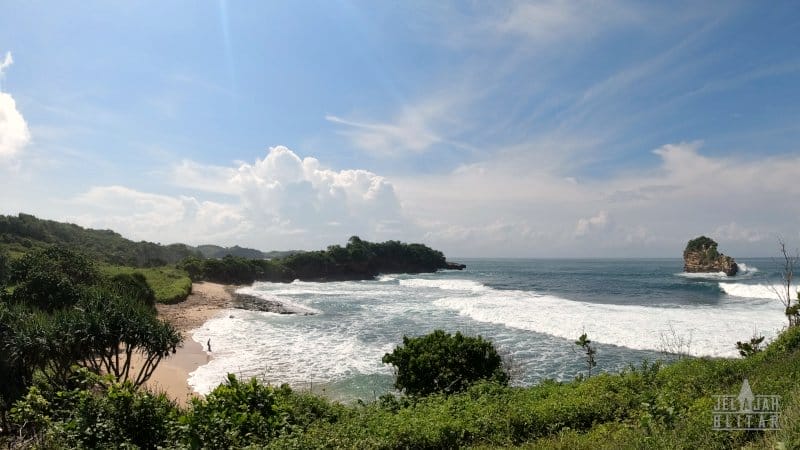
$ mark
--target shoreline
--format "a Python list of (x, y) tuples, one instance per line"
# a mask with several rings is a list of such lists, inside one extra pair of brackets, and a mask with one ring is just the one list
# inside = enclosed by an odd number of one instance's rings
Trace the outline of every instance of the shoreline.
[(155, 392), (163, 392), (181, 406), (187, 406), (191, 398), (200, 396), (188, 383), (189, 374), (212, 359), (213, 355), (207, 352), (203, 345), (192, 339), (191, 331), (202, 326), (205, 322), (215, 317), (219, 312), (233, 307), (236, 286), (205, 282), (192, 283), (192, 293), (182, 302), (174, 304), (157, 304), (158, 317), (169, 322), (182, 334), (184, 341), (175, 353), (161, 361), (145, 386)]

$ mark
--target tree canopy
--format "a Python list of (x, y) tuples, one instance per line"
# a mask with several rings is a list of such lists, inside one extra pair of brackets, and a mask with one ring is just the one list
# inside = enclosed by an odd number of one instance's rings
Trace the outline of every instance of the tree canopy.
[(396, 369), (395, 387), (406, 394), (414, 396), (424, 396), (435, 393), (449, 394), (463, 391), (472, 384), (480, 380), (493, 381), (502, 384), (508, 384), (509, 374), (504, 370), (502, 359), (492, 343), (480, 337), (465, 336), (458, 332), (452, 335), (441, 330), (436, 330), (428, 335), (417, 337), (404, 336), (402, 345), (395, 348), (394, 352), (385, 354), (383, 358), (383, 363), (394, 365)]

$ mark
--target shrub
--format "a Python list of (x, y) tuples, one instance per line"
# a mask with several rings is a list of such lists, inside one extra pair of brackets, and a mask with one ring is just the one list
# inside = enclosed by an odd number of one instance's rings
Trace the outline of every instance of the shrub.
[(396, 388), (412, 396), (423, 396), (435, 393), (443, 393), (448, 394), (462, 391), (477, 380), (486, 380), (507, 384), (509, 377), (503, 368), (502, 360), (492, 343), (479, 336), (475, 337), (464, 336), (458, 331), (454, 336), (441, 330), (436, 330), (430, 334), (415, 338), (403, 337), (403, 345), (399, 346), (391, 353), (384, 354), (383, 363), (395, 365), (397, 371), (395, 383)]
[(31, 387), (27, 395), (15, 404), (11, 412), (12, 422), (19, 436), (32, 438), (43, 442), (55, 443), (57, 448), (117, 448), (125, 444), (139, 448), (153, 449), (168, 443), (175, 428), (178, 411), (174, 403), (163, 394), (154, 394), (147, 391), (137, 390), (129, 383), (119, 383), (100, 378), (84, 370), (79, 370), (73, 373), (71, 389), (57, 389), (47, 384)]
[(135, 271), (134, 273), (121, 273), (112, 277), (110, 281), (111, 289), (118, 294), (124, 295), (128, 298), (137, 300), (150, 307), (154, 307), (156, 299), (155, 292), (148, 284), (144, 275)]
[(184, 433), (183, 440), (193, 448), (237, 448), (252, 444), (266, 443), (276, 434), (280, 421), (276, 405), (275, 395), (272, 388), (261, 384), (255, 379), (242, 383), (233, 374), (229, 374), (227, 382), (217, 387), (205, 399), (192, 399), (191, 410), (181, 417)]

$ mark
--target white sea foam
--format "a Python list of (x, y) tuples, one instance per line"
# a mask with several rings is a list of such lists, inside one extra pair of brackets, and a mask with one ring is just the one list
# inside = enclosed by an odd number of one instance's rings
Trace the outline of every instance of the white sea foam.
[(685, 278), (705, 280), (714, 280), (729, 279), (728, 275), (724, 272), (704, 272), (696, 273), (684, 272), (675, 274)]
[[(727, 295), (735, 297), (757, 299), (778, 299), (778, 292), (785, 296), (785, 286), (777, 284), (770, 285), (766, 284), (727, 283), (719, 283), (719, 286)], [(793, 298), (797, 297), (798, 286), (793, 286), (790, 290), (794, 293)]]
[(244, 287), (236, 290), (236, 293), (264, 299), (268, 301), (280, 303), (286, 311), (296, 314), (321, 314), (322, 311), (308, 306), (299, 304), (285, 298), (281, 298), (266, 292), (250, 287)]
[(697, 356), (736, 356), (735, 342), (751, 336), (754, 330), (772, 337), (785, 321), (776, 305), (762, 302), (756, 304), (736, 303), (675, 308), (602, 304), (574, 301), (547, 295), (537, 295), (521, 291), (492, 291), (478, 297), (447, 297), (436, 301), (437, 305), (454, 310), (477, 321), (499, 324), (520, 329), (545, 333), (566, 339), (573, 339), (585, 332), (596, 342), (643, 350), (671, 350), (678, 341), (690, 342), (689, 348), (673, 350), (685, 350)]
[(309, 328), (292, 326), (293, 322), (309, 316), (293, 316), (241, 310), (230, 310), (221, 316), (211, 320), (192, 332), (193, 339), (204, 344), (210, 338), (214, 347), (213, 359), (190, 374), (189, 383), (198, 392), (207, 393), (224, 380), (228, 372), (244, 378), (257, 377), (268, 382), (301, 385), (322, 381), (335, 381), (359, 374), (390, 373), (389, 368), (381, 363), (382, 356), (393, 349), (393, 345), (372, 345), (341, 328), (334, 325), (327, 328)]
[(720, 280), (743, 279), (751, 278), (756, 273), (760, 270), (754, 266), (750, 266), (745, 263), (737, 263), (739, 269), (738, 273), (734, 277), (730, 277), (724, 272), (703, 272), (695, 273), (683, 272), (674, 274), (685, 278), (707, 280)]
[(412, 279), (399, 280), (401, 286), (429, 288), (436, 288), (444, 290), (480, 292), (488, 290), (488, 287), (476, 281), (460, 279), (425, 279), (416, 278)]
[[(405, 334), (422, 334), (437, 328), (485, 333), (492, 336), (506, 349), (514, 349), (537, 376), (550, 377), (563, 374), (566, 362), (553, 365), (549, 362), (573, 360), (572, 341), (584, 331), (596, 342), (644, 350), (670, 350), (676, 339), (691, 340), (689, 351), (695, 355), (736, 356), (735, 342), (751, 338), (754, 330), (770, 338), (784, 323), (781, 304), (751, 293), (731, 294), (719, 304), (654, 306), (593, 303), (517, 290), (498, 290), (473, 280), (451, 278), (447, 275), (428, 278), (401, 276), (368, 282), (294, 283), (256, 283), (247, 293), (322, 313), (310, 316), (283, 315), (241, 310), (227, 311), (193, 331), (193, 339), (202, 343), (212, 339), (214, 359), (191, 374), (189, 381), (199, 392), (207, 392), (224, 380), (228, 372), (249, 376), (257, 376), (267, 381), (305, 386), (310, 382), (335, 382), (361, 375), (390, 377), (391, 369), (381, 363), (382, 356), (393, 349)], [(754, 289), (745, 283), (719, 283), (723, 291)], [(548, 372), (536, 372), (546, 366)]]

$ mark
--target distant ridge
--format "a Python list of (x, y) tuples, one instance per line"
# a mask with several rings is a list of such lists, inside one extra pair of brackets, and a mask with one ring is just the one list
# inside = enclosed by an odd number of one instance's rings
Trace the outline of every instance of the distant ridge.
[(33, 249), (55, 244), (80, 251), (103, 262), (111, 264), (138, 267), (152, 267), (173, 264), (190, 256), (199, 256), (200, 252), (184, 244), (163, 245), (146, 241), (134, 242), (111, 230), (98, 230), (84, 228), (74, 224), (36, 218), (32, 215), (21, 213), (17, 216), (0, 216), (0, 249), (4, 248), (11, 253), (24, 253)]
[(242, 247), (235, 245), (232, 247), (225, 247), (209, 244), (197, 246), (196, 249), (206, 258), (215, 258), (219, 259), (228, 256), (234, 256), (249, 259), (272, 259), (286, 257), (305, 252), (301, 250), (275, 251), (264, 252), (256, 249)]
[(85, 228), (74, 224), (38, 218), (29, 214), (21, 213), (16, 216), (9, 216), (0, 215), (0, 250), (5, 250), (13, 254), (25, 253), (33, 249), (51, 245), (59, 245), (82, 252), (98, 260), (109, 264), (136, 267), (153, 267), (174, 264), (190, 257), (220, 259), (230, 255), (248, 259), (267, 259), (280, 258), (303, 253), (298, 250), (263, 252), (259, 250), (237, 246), (225, 247), (214, 245), (203, 245), (195, 247), (180, 243), (165, 245), (144, 241), (136, 242), (126, 238), (113, 230), (101, 230)]

